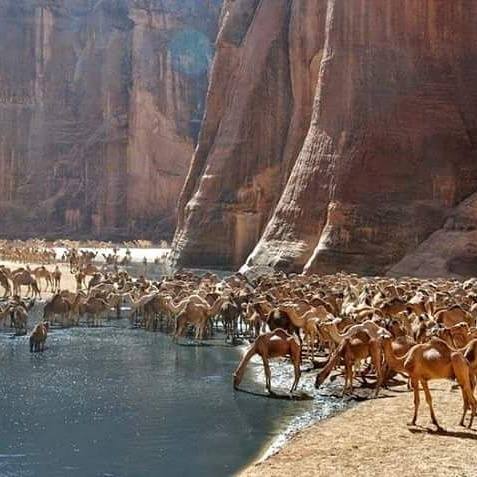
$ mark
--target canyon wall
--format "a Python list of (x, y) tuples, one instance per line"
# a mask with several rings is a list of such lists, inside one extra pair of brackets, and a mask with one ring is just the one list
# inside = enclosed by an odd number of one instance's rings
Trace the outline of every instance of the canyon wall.
[[(417, 261), (405, 258), (429, 246), (431, 254), (442, 255), (429, 238), (440, 230), (449, 230), (452, 217), (461, 217), (460, 206), (471, 210), (475, 201), (463, 202), (477, 190), (477, 23), (473, 20), (477, 6), (472, 0), (404, 0), (400, 2), (317, 0), (233, 0), (225, 3), (199, 143), (180, 200), (179, 225), (175, 235), (173, 259), (180, 265), (215, 267), (270, 266), (286, 270), (324, 273), (344, 270), (368, 273), (416, 273)], [(440, 261), (440, 272), (466, 276), (474, 253), (465, 245)], [(420, 265), (419, 274), (426, 274), (425, 264)]]
[(0, 159), (0, 235), (5, 236), (54, 235), (95, 236), (103, 238), (140, 237), (165, 238), (174, 231), (177, 203), (195, 145), (204, 104), (222, 0), (4, 0), (0, 4)]

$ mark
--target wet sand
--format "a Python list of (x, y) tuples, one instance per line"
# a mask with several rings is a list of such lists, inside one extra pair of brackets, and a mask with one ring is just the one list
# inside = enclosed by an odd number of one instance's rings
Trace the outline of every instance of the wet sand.
[(315, 476), (384, 476), (389, 477), (438, 476), (472, 477), (477, 475), (477, 431), (458, 426), (462, 408), (461, 391), (451, 389), (452, 383), (447, 381), (430, 382), (436, 415), (446, 432), (442, 434), (435, 432), (430, 422), (429, 411), (422, 392), (418, 426), (408, 426), (413, 413), (413, 398), (404, 385), (392, 391), (384, 391), (381, 398), (368, 400), (336, 416), (311, 426), (298, 433), (276, 454), (262, 462), (253, 464), (241, 473), (241, 477), (250, 477), (295, 475), (300, 477)]

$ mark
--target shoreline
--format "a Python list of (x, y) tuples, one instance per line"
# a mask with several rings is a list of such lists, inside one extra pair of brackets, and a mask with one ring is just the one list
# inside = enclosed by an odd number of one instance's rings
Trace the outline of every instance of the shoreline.
[[(256, 457), (249, 462), (244, 464), (235, 475), (239, 475), (256, 465), (267, 461), (278, 454), (290, 444), (296, 436), (317, 424), (328, 420), (349, 410), (356, 406), (358, 400), (351, 398), (342, 398), (337, 396), (342, 384), (340, 378), (334, 384), (328, 383), (318, 390), (314, 388), (316, 373), (302, 371), (302, 376), (298, 390), (311, 399), (296, 400), (297, 406), (301, 405), (304, 409), (297, 409), (295, 415), (289, 419), (278, 423), (271, 437), (265, 441), (257, 453)], [(272, 387), (277, 391), (286, 393), (289, 385), (293, 378), (292, 367), (278, 361), (271, 361)], [(260, 359), (254, 358), (250, 363), (250, 378), (244, 381), (246, 387), (250, 382), (264, 393), (262, 399), (274, 399), (267, 396), (264, 386), (265, 377)], [(365, 389), (364, 393), (371, 393), (372, 389)], [(240, 353), (243, 353), (247, 346), (243, 346)]]
[(447, 432), (443, 434), (435, 432), (430, 422), (429, 413), (426, 403), (422, 396), (417, 426), (408, 426), (407, 422), (411, 420), (413, 407), (412, 393), (408, 392), (405, 385), (392, 390), (384, 390), (378, 399), (370, 399), (302, 429), (293, 435), (276, 453), (253, 462), (237, 474), (242, 477), (257, 477), (289, 475), (312, 476), (359, 476), (380, 475), (388, 477), (437, 476), (471, 477), (477, 475), (477, 465), (474, 460), (477, 447), (477, 431), (457, 426), (462, 408), (460, 391), (450, 389), (451, 381), (433, 381), (431, 390), (437, 415)]

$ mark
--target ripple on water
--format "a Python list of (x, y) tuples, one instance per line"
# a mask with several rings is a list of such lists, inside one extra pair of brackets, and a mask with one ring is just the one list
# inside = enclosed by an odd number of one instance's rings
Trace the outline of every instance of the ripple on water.
[[(239, 350), (220, 346), (196, 347), (190, 346), (176, 347), (167, 336), (129, 329), (126, 322), (113, 322), (114, 326), (93, 329), (79, 328), (53, 331), (48, 339), (48, 348), (45, 353), (29, 354), (27, 337), (12, 339), (5, 333), (0, 333), (0, 358), (2, 365), (0, 389), (3, 399), (0, 432), (0, 475), (70, 476), (157, 476), (160, 469), (166, 469), (168, 476), (184, 475), (209, 476), (229, 475), (260, 454), (265, 446), (287, 425), (308, 419), (297, 416), (319, 415), (328, 403), (324, 400), (313, 403), (271, 400), (232, 391), (231, 376), (239, 358)], [(285, 390), (290, 384), (289, 376), (274, 372), (274, 386)], [(243, 386), (262, 391), (262, 385), (253, 381), (253, 372), (249, 372)]]

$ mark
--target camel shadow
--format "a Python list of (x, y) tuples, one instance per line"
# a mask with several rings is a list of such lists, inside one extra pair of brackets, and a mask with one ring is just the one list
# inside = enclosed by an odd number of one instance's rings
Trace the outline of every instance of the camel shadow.
[(465, 431), (453, 431), (444, 429), (440, 430), (419, 426), (408, 426), (409, 432), (416, 434), (429, 434), (444, 437), (452, 437), (456, 438), (465, 439), (477, 440), (477, 433), (471, 430)]
[(355, 394), (342, 396), (344, 395), (337, 393), (318, 393), (317, 395), (321, 397), (325, 397), (343, 400), (348, 401), (353, 401), (360, 402), (372, 400), (383, 399), (388, 399), (394, 397), (389, 395), (380, 395), (377, 397), (367, 395), (363, 395)]
[(262, 397), (280, 400), (299, 401), (304, 401), (313, 400), (313, 397), (308, 394), (303, 392), (297, 393), (282, 393), (273, 391), (269, 393), (262, 393), (254, 391), (243, 389), (238, 387), (234, 389), (238, 392), (240, 392), (258, 397)]

